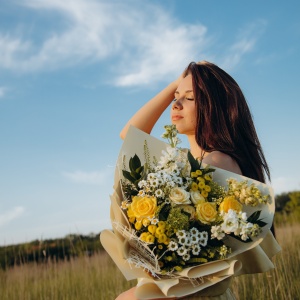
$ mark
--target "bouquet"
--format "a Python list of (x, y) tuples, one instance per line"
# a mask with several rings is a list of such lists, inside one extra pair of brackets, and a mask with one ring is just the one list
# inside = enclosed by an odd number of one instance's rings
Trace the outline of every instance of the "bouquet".
[[(101, 233), (101, 241), (127, 279), (139, 278), (138, 296), (145, 299), (158, 297), (183, 296), (215, 284), (231, 276), (241, 268), (241, 263), (234, 259), (237, 255), (258, 245), (270, 229), (274, 212), (274, 201), (272, 191), (267, 185), (233, 173), (206, 165), (193, 157), (189, 151), (175, 147), (179, 142), (175, 126), (165, 126), (166, 131), (163, 136), (168, 140), (168, 144), (159, 141), (133, 127), (130, 128), (120, 153), (116, 173), (115, 192), (112, 197), (111, 218), (115, 233), (107, 232)], [(149, 289), (153, 284), (155, 288)]]

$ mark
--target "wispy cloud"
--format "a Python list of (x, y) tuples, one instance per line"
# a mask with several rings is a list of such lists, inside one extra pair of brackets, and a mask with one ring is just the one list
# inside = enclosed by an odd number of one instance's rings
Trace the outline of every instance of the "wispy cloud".
[(98, 185), (102, 185), (106, 183), (107, 179), (111, 177), (113, 173), (113, 169), (111, 168), (107, 168), (107, 169), (100, 171), (96, 171), (88, 172), (79, 170), (72, 172), (64, 172), (62, 173), (64, 177), (71, 181), (76, 183), (91, 184)]
[(226, 52), (222, 63), (220, 64), (227, 70), (231, 70), (237, 66), (240, 62), (244, 55), (248, 54), (250, 52), (255, 50), (255, 47), (259, 39), (262, 35), (265, 30), (267, 23), (265, 20), (258, 20), (249, 24), (240, 30), (237, 35), (235, 42), (230, 46)]
[[(113, 72), (112, 84), (119, 86), (128, 86), (141, 85), (178, 76), (189, 61), (220, 57), (219, 53), (213, 53), (213, 36), (208, 36), (208, 29), (202, 23), (190, 24), (181, 22), (160, 5), (132, 0), (125, 3), (120, 1), (116, 2), (85, 0), (62, 1), (58, 0), (28, 0), (18, 3), (36, 14), (51, 13), (56, 20), (60, 20), (59, 25), (44, 26), (45, 38), (38, 42), (32, 38), (0, 31), (0, 67), (18, 72), (28, 72), (50, 70), (71, 66), (81, 63), (99, 62), (105, 60), (112, 62), (108, 71)], [(231, 69), (238, 64), (244, 55), (253, 49), (264, 26), (263, 22), (255, 22), (240, 32), (236, 40), (223, 59), (222, 65)]]
[(0, 86), (0, 99), (3, 98), (7, 90), (6, 87)]
[(115, 63), (112, 69), (117, 69), (120, 75), (116, 79), (115, 84), (123, 86), (144, 84), (150, 81), (159, 80), (169, 74), (178, 73), (191, 59), (200, 57), (209, 41), (206, 37), (206, 27), (200, 24), (194, 25), (180, 23), (159, 6), (144, 2), (142, 7), (138, 1), (132, 1), (125, 3), (117, 2), (72, 0), (74, 1), (44, 0), (46, 1), (29, 0), (21, 4), (39, 13), (50, 12), (58, 19), (64, 20), (65, 27), (59, 29), (45, 28), (46, 38), (40, 42), (13, 35), (8, 33), (0, 34), (0, 67), (20, 72), (26, 72), (52, 69), (70, 66), (85, 61), (100, 61), (107, 58), (116, 58)]
[(20, 217), (25, 211), (24, 207), (20, 206), (17, 206), (12, 209), (1, 214), (0, 215), (0, 227), (1, 227)]

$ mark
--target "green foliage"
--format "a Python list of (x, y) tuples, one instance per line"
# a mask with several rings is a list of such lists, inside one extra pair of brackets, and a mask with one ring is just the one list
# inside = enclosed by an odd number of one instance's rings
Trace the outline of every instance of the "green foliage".
[(134, 156), (130, 158), (129, 163), (129, 170), (131, 171), (124, 170), (122, 171), (124, 178), (125, 178), (135, 185), (139, 182), (144, 175), (146, 170), (146, 163), (143, 167), (141, 164), (141, 162), (138, 156), (135, 154)]
[(33, 262), (41, 263), (47, 261), (49, 258), (57, 260), (68, 260), (72, 257), (76, 257), (85, 255), (89, 256), (103, 249), (102, 245), (100, 243), (99, 234), (91, 234), (87, 236), (81, 235), (71, 234), (63, 238), (59, 239), (35, 240), (29, 243), (14, 245), (0, 247), (0, 268), (6, 269), (5, 268), (26, 263)]
[(288, 221), (286, 222), (299, 222), (300, 220), (300, 191), (293, 191), (295, 192), (284, 193), (279, 195), (275, 197), (276, 210), (277, 214), (275, 216), (275, 221), (280, 224), (281, 223)]

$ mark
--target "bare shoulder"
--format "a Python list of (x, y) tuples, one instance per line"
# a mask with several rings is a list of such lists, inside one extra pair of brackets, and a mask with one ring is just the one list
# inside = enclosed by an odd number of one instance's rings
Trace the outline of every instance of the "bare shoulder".
[(229, 171), (239, 174), (242, 174), (241, 170), (239, 166), (235, 160), (230, 156), (226, 154), (219, 151), (213, 151), (204, 157), (203, 162), (212, 166), (213, 166)]

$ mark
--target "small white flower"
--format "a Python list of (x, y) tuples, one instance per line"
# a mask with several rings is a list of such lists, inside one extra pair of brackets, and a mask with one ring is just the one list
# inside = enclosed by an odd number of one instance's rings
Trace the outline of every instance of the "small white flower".
[(178, 244), (174, 241), (170, 241), (170, 243), (168, 245), (168, 249), (171, 251), (176, 251), (178, 248)]
[(182, 246), (178, 248), (177, 253), (178, 255), (183, 256), (186, 254), (187, 254), (187, 250), (186, 247)]
[(161, 189), (157, 189), (155, 192), (155, 196), (158, 198), (160, 198), (164, 196), (164, 194), (162, 190)]
[(187, 234), (185, 230), (180, 230), (176, 232), (176, 234), (177, 238), (185, 237), (186, 239)]
[(189, 244), (189, 240), (188, 236), (182, 236), (184, 237), (179, 237), (178, 239), (178, 243), (182, 245), (188, 245)]
[(198, 232), (198, 229), (195, 227), (194, 227), (190, 229), (189, 232), (191, 236), (197, 236)]
[(194, 245), (198, 244), (199, 242), (199, 237), (196, 235), (191, 235), (190, 238), (191, 244)]
[(143, 187), (147, 186), (147, 181), (145, 180), (141, 180), (141, 182), (140, 180), (138, 184), (139, 188), (143, 188)]
[(159, 220), (156, 218), (152, 218), (151, 220), (151, 224), (154, 225), (158, 224)]
[(184, 261), (188, 261), (190, 258), (190, 254), (189, 253), (185, 253), (187, 254), (183, 255), (183, 257), (182, 257)]
[(198, 255), (200, 253), (201, 249), (202, 248), (198, 245), (193, 245), (192, 250), (192, 254), (194, 255)]

